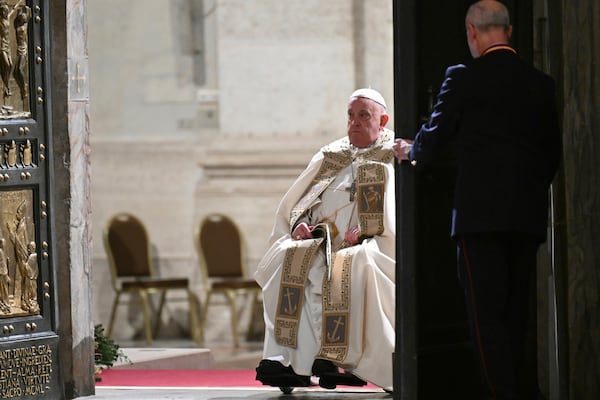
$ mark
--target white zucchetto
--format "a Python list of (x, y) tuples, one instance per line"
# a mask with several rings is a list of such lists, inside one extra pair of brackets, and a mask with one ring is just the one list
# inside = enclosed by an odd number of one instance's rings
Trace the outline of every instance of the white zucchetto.
[(355, 91), (351, 94), (350, 99), (357, 97), (361, 97), (369, 99), (374, 101), (381, 105), (386, 109), (387, 109), (386, 103), (382, 95), (377, 91), (373, 89), (369, 88), (362, 88)]

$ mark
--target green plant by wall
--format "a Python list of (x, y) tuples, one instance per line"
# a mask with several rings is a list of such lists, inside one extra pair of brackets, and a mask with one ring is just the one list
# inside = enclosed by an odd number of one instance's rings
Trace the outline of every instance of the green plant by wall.
[(126, 355), (123, 352), (119, 345), (111, 338), (105, 335), (103, 326), (99, 324), (94, 327), (95, 349), (95, 360), (96, 374), (107, 368), (112, 367), (115, 362), (119, 360), (128, 360)]

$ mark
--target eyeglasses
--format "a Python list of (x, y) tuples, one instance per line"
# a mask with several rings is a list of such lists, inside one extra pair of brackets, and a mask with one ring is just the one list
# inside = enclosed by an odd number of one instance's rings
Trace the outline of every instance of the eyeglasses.
[(364, 122), (364, 121), (368, 121), (371, 117), (372, 116), (368, 111), (362, 110), (361, 111), (360, 110), (356, 116), (353, 112), (348, 112), (347, 116), (348, 120), (348, 122), (350, 122), (357, 119)]

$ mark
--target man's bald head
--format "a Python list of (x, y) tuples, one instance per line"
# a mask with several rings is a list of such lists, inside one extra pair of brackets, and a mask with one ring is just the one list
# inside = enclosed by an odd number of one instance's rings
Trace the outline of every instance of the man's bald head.
[(508, 43), (512, 32), (508, 10), (501, 2), (494, 0), (480, 0), (469, 7), (465, 20), (467, 35), (467, 40), (471, 54), (475, 58), (479, 57), (483, 51), (493, 44), (498, 43)]
[(466, 24), (473, 24), (478, 29), (485, 32), (489, 31), (491, 29), (497, 29), (508, 30), (510, 26), (510, 17), (507, 9), (501, 2), (494, 0), (481, 0), (470, 6), (466, 16)]

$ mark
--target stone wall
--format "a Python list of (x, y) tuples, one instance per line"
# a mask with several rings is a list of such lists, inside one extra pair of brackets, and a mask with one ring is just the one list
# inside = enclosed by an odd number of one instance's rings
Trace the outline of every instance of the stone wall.
[(574, 2), (563, 1), (564, 125), (564, 165), (566, 188), (568, 251), (568, 305), (570, 388), (570, 399), (600, 399), (600, 299), (600, 248), (598, 244), (600, 233), (600, 160), (598, 153), (600, 146), (600, 54), (600, 3), (594, 0)]

